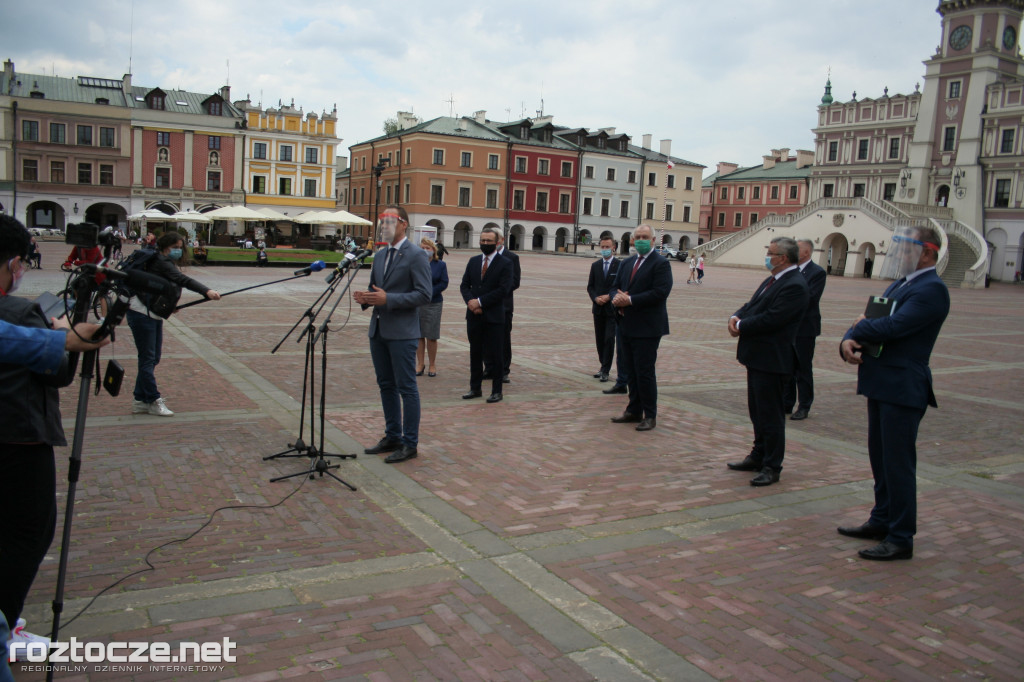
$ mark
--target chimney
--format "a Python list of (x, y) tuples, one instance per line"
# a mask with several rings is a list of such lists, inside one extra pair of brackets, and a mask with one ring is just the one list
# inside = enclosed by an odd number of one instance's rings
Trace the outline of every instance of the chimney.
[(132, 85), (132, 73), (128, 73), (123, 75), (123, 90), (126, 96), (126, 97), (130, 97)]
[(486, 124), (487, 119), (486, 116), (486, 110), (480, 110), (475, 112), (474, 113), (474, 120), (478, 123), (482, 124)]
[(14, 62), (9, 59), (4, 61), (4, 75), (9, 85), (13, 81), (14, 73)]
[(763, 155), (763, 168), (767, 170), (775, 167), (777, 156), (777, 150), (772, 150), (774, 154), (770, 155)]
[(782, 148), (778, 150), (777, 160), (782, 162), (788, 161), (789, 157), (789, 148)]
[(462, 132), (468, 131), (468, 120), (464, 117), (459, 119), (458, 124), (458, 129)]
[(405, 130), (413, 127), (419, 124), (420, 120), (415, 115), (410, 112), (406, 112), (398, 111), (397, 116), (400, 130)]
[(660, 142), (660, 153), (667, 157), (671, 155), (671, 139), (662, 139)]
[(615, 127), (606, 127), (604, 128), (600, 128), (599, 131), (601, 131), (605, 132), (610, 136), (615, 135), (616, 129)]
[(644, 134), (642, 137), (642, 148), (647, 150), (651, 150), (652, 140), (652, 134)]
[(812, 151), (798, 149), (796, 152), (796, 168), (799, 169), (813, 165), (814, 155)]
[(718, 162), (716, 169), (719, 176), (720, 177), (736, 171), (738, 168), (738, 164), (730, 162)]
[(225, 85), (220, 88), (219, 93), (222, 99), (226, 102), (230, 102), (230, 85)]

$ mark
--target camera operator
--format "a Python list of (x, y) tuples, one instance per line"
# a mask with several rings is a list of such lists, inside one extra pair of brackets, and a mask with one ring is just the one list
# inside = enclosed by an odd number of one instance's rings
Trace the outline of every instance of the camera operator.
[[(132, 414), (146, 413), (159, 416), (170, 416), (174, 414), (165, 404), (156, 384), (155, 369), (161, 358), (163, 334), (163, 319), (148, 309), (143, 297), (132, 297), (131, 308), (127, 313), (127, 320), (137, 348), (138, 360), (138, 369), (134, 392)], [(177, 232), (166, 232), (156, 242), (157, 255), (147, 263), (146, 270), (151, 274), (162, 277), (178, 286), (200, 293), (212, 300), (220, 300), (220, 294), (182, 273), (175, 264), (183, 256), (183, 239)]]
[[(0, 609), (11, 628), (16, 625), (38, 567), (53, 539), (56, 519), (56, 479), (53, 447), (66, 445), (61, 419), (58, 388), (68, 385), (74, 378), (66, 355), (60, 350), (50, 348), (44, 353), (58, 362), (49, 364), (48, 371), (39, 372), (14, 362), (16, 358), (4, 352), (0, 359), (0, 516), (8, 521), (0, 525)], [(0, 215), (0, 322), (46, 332), (50, 325), (38, 305), (25, 298), (13, 296), (27, 267), (24, 262), (29, 250), (30, 236), (26, 228), (12, 216)], [(81, 327), (82, 335), (95, 333), (95, 325)], [(58, 349), (69, 343), (67, 337)]]
[(109, 343), (109, 338), (96, 343), (86, 341), (99, 331), (100, 325), (82, 322), (74, 326), (74, 332), (70, 332), (70, 326), (65, 317), (60, 319), (53, 318), (53, 329), (38, 328), (22, 326), (0, 321), (0, 359), (5, 363), (23, 365), (33, 372), (43, 374), (52, 374), (58, 371), (63, 361), (65, 351), (82, 352), (97, 349)]

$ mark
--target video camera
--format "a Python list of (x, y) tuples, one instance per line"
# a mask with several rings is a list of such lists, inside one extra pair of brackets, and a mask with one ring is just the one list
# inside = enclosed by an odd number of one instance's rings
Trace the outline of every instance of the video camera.
[(109, 226), (101, 231), (98, 225), (91, 223), (86, 222), (75, 224), (68, 224), (65, 233), (65, 244), (86, 248), (98, 247), (111, 248), (120, 245), (120, 239), (114, 232), (114, 228)]

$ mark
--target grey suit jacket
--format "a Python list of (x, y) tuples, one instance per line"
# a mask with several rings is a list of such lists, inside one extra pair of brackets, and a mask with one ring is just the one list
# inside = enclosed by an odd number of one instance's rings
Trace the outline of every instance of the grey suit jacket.
[(421, 338), (418, 308), (430, 302), (432, 293), (432, 282), (428, 259), (423, 249), (406, 239), (395, 254), (386, 274), (384, 272), (387, 250), (383, 248), (378, 250), (373, 261), (367, 290), (372, 291), (375, 284), (387, 292), (386, 305), (374, 306), (367, 336), (373, 337), (379, 331), (382, 339), (391, 340)]

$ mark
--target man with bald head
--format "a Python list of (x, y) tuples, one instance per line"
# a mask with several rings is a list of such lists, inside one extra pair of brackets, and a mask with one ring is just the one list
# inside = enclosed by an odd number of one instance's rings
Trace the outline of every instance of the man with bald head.
[(667, 260), (653, 250), (653, 229), (644, 223), (636, 228), (632, 237), (636, 254), (621, 264), (609, 295), (619, 317), (619, 328), (621, 340), (620, 355), (629, 374), (628, 385), (629, 402), (623, 414), (610, 420), (616, 423), (637, 423), (636, 431), (648, 431), (656, 427), (657, 405), (657, 384), (655, 368), (661, 337), (669, 333), (666, 302), (673, 285), (671, 266)]

